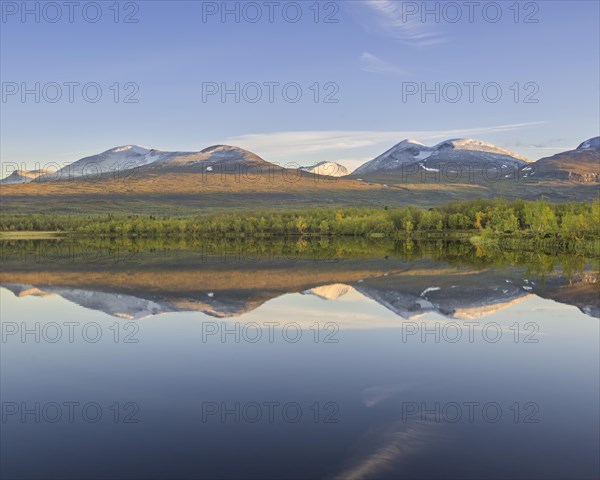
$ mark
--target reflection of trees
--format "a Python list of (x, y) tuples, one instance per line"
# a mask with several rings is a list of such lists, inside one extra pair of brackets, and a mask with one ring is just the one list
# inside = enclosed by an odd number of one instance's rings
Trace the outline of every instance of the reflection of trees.
[(65, 237), (49, 240), (6, 240), (0, 242), (1, 259), (4, 264), (15, 262), (22, 264), (49, 264), (67, 261), (71, 263), (109, 262), (129, 257), (139, 262), (150, 264), (158, 258), (164, 259), (189, 256), (214, 257), (234, 257), (251, 258), (255, 261), (280, 259), (379, 259), (390, 258), (411, 261), (429, 259), (457, 267), (491, 268), (525, 267), (528, 275), (544, 276), (560, 268), (570, 280), (575, 274), (584, 270), (586, 264), (592, 264), (593, 270), (598, 270), (597, 245), (589, 242), (576, 242), (567, 249), (557, 251), (553, 242), (535, 242), (520, 240), (487, 241), (473, 245), (468, 241), (441, 239), (433, 240), (401, 239), (403, 240), (356, 238), (321, 237), (272, 238), (191, 240), (163, 238), (112, 238)]

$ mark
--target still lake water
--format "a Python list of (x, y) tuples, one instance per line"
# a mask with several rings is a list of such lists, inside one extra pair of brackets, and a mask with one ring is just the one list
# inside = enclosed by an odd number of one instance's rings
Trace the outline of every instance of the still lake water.
[(1, 444), (1, 478), (599, 478), (599, 340), (597, 260), (581, 256), (485, 251), (470, 245), (435, 242), (427, 245), (357, 242), (207, 246), (199, 244), (90, 244), (64, 241), (4, 242), (0, 280), (2, 335), (0, 358), (2, 415)]

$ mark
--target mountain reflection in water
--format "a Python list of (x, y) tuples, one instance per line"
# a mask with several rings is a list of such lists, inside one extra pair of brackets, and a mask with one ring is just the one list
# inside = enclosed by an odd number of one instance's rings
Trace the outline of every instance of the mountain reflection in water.
[(335, 301), (349, 295), (374, 301), (406, 320), (431, 312), (458, 319), (481, 318), (535, 295), (578, 307), (584, 314), (600, 317), (597, 259), (585, 255), (519, 251), (503, 251), (497, 247), (482, 247), (456, 241), (403, 242), (354, 240), (306, 240), (203, 242), (188, 243), (171, 240), (97, 241), (66, 239), (1, 242), (3, 268), (0, 274), (0, 284), (20, 297), (57, 295), (84, 307), (127, 319), (137, 319), (168, 312), (196, 311), (218, 318), (239, 317), (262, 306), (266, 302), (289, 293), (301, 293)]

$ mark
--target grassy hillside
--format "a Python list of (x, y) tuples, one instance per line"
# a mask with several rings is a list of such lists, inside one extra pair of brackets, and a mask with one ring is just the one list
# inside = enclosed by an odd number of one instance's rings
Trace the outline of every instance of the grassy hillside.
[(598, 196), (598, 184), (584, 184), (580, 182), (518, 180), (512, 179), (490, 182), (478, 180), (471, 183), (443, 182), (434, 178), (406, 183), (407, 179), (392, 173), (376, 174), (361, 179), (324, 177), (294, 170), (276, 169), (261, 171), (241, 171), (230, 173), (213, 173), (199, 172), (192, 168), (173, 168), (156, 171), (142, 171), (122, 172), (118, 176), (108, 175), (99, 178), (0, 186), (0, 204), (3, 213), (47, 213), (78, 214), (111, 213), (185, 216), (196, 214), (200, 211), (212, 211), (224, 209), (334, 207), (398, 207), (408, 205), (427, 207), (444, 204), (454, 200), (497, 197), (533, 200), (543, 197), (555, 202), (592, 200)]

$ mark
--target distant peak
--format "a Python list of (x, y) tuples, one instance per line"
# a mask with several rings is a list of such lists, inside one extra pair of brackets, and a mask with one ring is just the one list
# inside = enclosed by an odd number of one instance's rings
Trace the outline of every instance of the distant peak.
[(580, 144), (577, 148), (577, 150), (600, 150), (600, 136), (598, 136), (587, 140)]
[(219, 145), (214, 145), (206, 148), (201, 151), (203, 153), (211, 153), (221, 151), (228, 151), (232, 150), (239, 151), (244, 151), (244, 150), (240, 148), (235, 146), (225, 145), (217, 144)]
[(459, 150), (468, 150), (485, 152), (509, 156), (525, 161), (529, 161), (528, 159), (513, 152), (489, 143), (477, 139), (467, 138), (456, 138), (444, 141), (438, 144), (433, 149), (438, 150), (443, 149), (448, 147)]
[(425, 146), (424, 144), (416, 140), (412, 139), (405, 139), (398, 144), (401, 145), (412, 145)]
[(350, 173), (348, 169), (342, 165), (338, 163), (331, 161), (322, 161), (311, 166), (300, 167), (301, 170), (311, 173), (335, 177), (339, 177), (347, 175)]
[(451, 145), (455, 148), (470, 149), (474, 149), (482, 147), (486, 147), (499, 148), (492, 144), (475, 139), (469, 138), (453, 138), (455, 139), (450, 139), (443, 142), (438, 145), (447, 144)]
[(420, 142), (417, 141), (412, 139), (405, 139), (400, 142), (392, 147), (391, 150), (397, 151), (417, 148), (421, 149), (422, 148), (428, 148), (428, 147)]
[(108, 150), (107, 152), (112, 153), (117, 153), (130, 152), (143, 154), (147, 153), (152, 150), (148, 148), (140, 145), (122, 145), (124, 146), (119, 146)]

